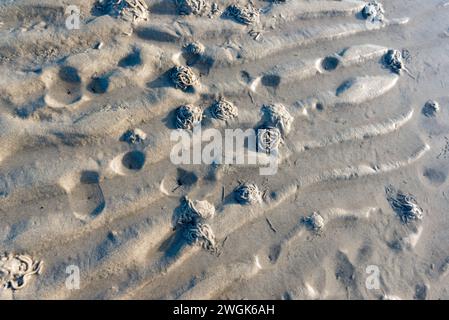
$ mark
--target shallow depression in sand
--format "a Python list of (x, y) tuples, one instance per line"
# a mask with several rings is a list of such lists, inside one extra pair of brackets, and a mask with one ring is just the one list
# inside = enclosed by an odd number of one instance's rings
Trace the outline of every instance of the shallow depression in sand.
[(48, 104), (54, 107), (62, 106), (66, 105), (70, 105), (81, 100), (82, 96), (82, 82), (77, 70), (72, 67), (63, 67), (60, 68), (56, 78), (54, 79), (52, 83), (48, 89), (48, 92), (45, 98)]

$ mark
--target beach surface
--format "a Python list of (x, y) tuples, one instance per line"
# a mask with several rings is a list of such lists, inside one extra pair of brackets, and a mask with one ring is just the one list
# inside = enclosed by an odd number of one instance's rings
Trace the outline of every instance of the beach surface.
[[(374, 20), (361, 13), (368, 2), (353, 0), (232, 1), (228, 0), (196, 1), (199, 10), (189, 10), (172, 0), (123, 1), (123, 8), (106, 5), (93, 0), (0, 0), (0, 299), (449, 299), (449, 2), (442, 0), (383, 0), (384, 18)], [(261, 174), (261, 164), (207, 163), (175, 164), (171, 155), (177, 143), (169, 139), (174, 132), (193, 134), (191, 124), (179, 115), (179, 106), (199, 107), (202, 130), (213, 129), (225, 136), (228, 129), (273, 129), (280, 134), (275, 174)], [(402, 59), (398, 69), (387, 58), (396, 49)], [(181, 65), (192, 83), (178, 82)], [(217, 113), (217, 102), (227, 103), (226, 113)], [(253, 192), (256, 187), (254, 201), (238, 192)], [(275, 120), (265, 112), (277, 109)]]

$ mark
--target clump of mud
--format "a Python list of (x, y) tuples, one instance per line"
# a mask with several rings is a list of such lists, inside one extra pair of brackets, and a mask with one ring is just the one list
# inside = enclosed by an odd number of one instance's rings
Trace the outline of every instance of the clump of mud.
[(204, 249), (212, 253), (218, 253), (218, 248), (216, 242), (214, 232), (208, 224), (199, 223), (195, 223), (197, 224), (189, 225), (184, 231), (184, 236), (187, 242), (191, 245), (200, 245)]
[(313, 212), (310, 216), (306, 217), (303, 218), (302, 221), (308, 229), (313, 231), (318, 232), (322, 230), (325, 224), (324, 219), (319, 213), (315, 212)]
[(121, 140), (129, 143), (130, 144), (134, 144), (143, 142), (146, 138), (147, 137), (146, 133), (143, 130), (136, 128), (135, 129), (129, 130), (124, 133), (121, 139)]
[(98, 0), (95, 5), (96, 9), (102, 13), (112, 15), (110, 16), (120, 17), (127, 21), (138, 22), (143, 21), (147, 21), (149, 18), (148, 6), (144, 0)]
[(362, 10), (362, 16), (366, 19), (370, 20), (372, 22), (382, 22), (384, 19), (384, 14), (385, 12), (382, 4), (376, 1), (372, 1), (368, 3), (367, 3)]
[(396, 189), (391, 185), (386, 188), (386, 193), (387, 199), (389, 203), (392, 208), (398, 215), (402, 222), (407, 223), (411, 221), (421, 220), (423, 216), (423, 212), (422, 208), (418, 206), (417, 202), (414, 196), (410, 194), (406, 194)]
[(215, 213), (215, 207), (207, 201), (191, 200), (186, 196), (181, 199), (181, 204), (175, 211), (173, 218), (173, 229), (176, 230), (179, 228), (182, 236), (189, 245), (199, 245), (206, 250), (212, 253), (218, 253), (218, 249), (213, 231), (209, 225), (205, 223), (205, 221), (214, 217)]
[(179, 225), (192, 224), (196, 224), (208, 219), (212, 218), (215, 214), (215, 207), (206, 200), (201, 201), (197, 200), (191, 200), (186, 195), (181, 201), (181, 205), (178, 209), (175, 216), (174, 221), (174, 229)]
[(202, 108), (187, 104), (189, 105), (183, 105), (179, 107), (176, 111), (176, 120), (175, 124), (178, 129), (192, 129), (196, 126), (201, 123), (203, 117), (203, 113)]
[(258, 188), (257, 185), (249, 183), (250, 184), (243, 184), (237, 187), (234, 191), (234, 197), (237, 202), (244, 205), (251, 204), (256, 204), (261, 202), (261, 193)]
[(259, 10), (257, 10), (251, 3), (244, 7), (236, 4), (235, 5), (231, 5), (226, 9), (225, 14), (227, 16), (242, 24), (249, 25), (256, 24), (259, 20), (260, 15)]
[(29, 280), (31, 276), (39, 274), (42, 272), (43, 265), (43, 261), (34, 261), (33, 258), (28, 255), (22, 255), (4, 254), (0, 256), (0, 286), (6, 288), (10, 288), (13, 290), (18, 290), (23, 288), (27, 285)]
[(390, 49), (385, 55), (383, 59), (384, 63), (389, 69), (395, 73), (400, 74), (403, 69), (405, 69), (405, 65), (401, 52), (398, 50)]
[(206, 10), (207, 6), (207, 4), (205, 0), (176, 0), (177, 10), (178, 8), (178, 13), (181, 15), (201, 15)]
[(440, 108), (438, 101), (430, 100), (428, 101), (427, 101), (422, 110), (422, 113), (427, 117), (435, 117), (438, 112), (439, 112)]
[(190, 67), (184, 66), (178, 66), (173, 68), (170, 75), (171, 79), (175, 86), (176, 87), (182, 89), (180, 90), (185, 90), (198, 84), (198, 79), (197, 77)]
[(211, 109), (212, 114), (214, 118), (225, 121), (230, 119), (235, 118), (238, 116), (238, 108), (232, 103), (224, 99), (225, 98), (220, 98), (213, 103)]
[(278, 103), (276, 104), (263, 105), (261, 109), (262, 115), (263, 126), (268, 127), (274, 127), (279, 129), (283, 136), (288, 134), (291, 129), (292, 124), (294, 119), (289, 113), (283, 104)]
[(190, 43), (189, 43), (183, 47), (185, 53), (192, 55), (201, 55), (204, 53), (205, 49), (204, 45), (202, 43), (198, 42), (192, 42)]

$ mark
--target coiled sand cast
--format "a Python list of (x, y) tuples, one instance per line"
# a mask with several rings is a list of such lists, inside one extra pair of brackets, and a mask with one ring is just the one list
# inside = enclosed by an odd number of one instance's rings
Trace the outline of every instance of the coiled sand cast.
[(193, 224), (212, 218), (215, 214), (215, 207), (206, 200), (201, 201), (199, 200), (190, 200), (187, 196), (182, 199), (182, 202), (177, 214), (176, 215), (174, 223), (175, 227), (178, 225)]
[(259, 20), (259, 11), (250, 4), (248, 4), (248, 5), (244, 7), (239, 5), (233, 5), (229, 6), (226, 10), (226, 15), (232, 18), (238, 22), (247, 25), (251, 25), (257, 23)]
[(250, 183), (248, 184), (243, 184), (237, 187), (234, 192), (234, 196), (236, 201), (241, 204), (253, 204), (260, 203), (261, 201), (261, 193), (258, 187), (254, 184)]
[(175, 86), (176, 87), (182, 89), (180, 90), (185, 90), (198, 84), (198, 79), (197, 77), (190, 67), (184, 66), (178, 66), (173, 68), (170, 75), (171, 79)]
[(134, 22), (147, 21), (149, 18), (148, 6), (144, 0), (98, 0), (96, 4), (97, 9), (112, 16), (121, 17), (125, 20)]
[(34, 261), (33, 258), (28, 255), (22, 255), (18, 254), (16, 255), (10, 254), (6, 254), (0, 255), (0, 286), (14, 290), (18, 290), (24, 288), (28, 284), (28, 280), (34, 275), (41, 274), (43, 267), (43, 261)]
[(220, 99), (214, 102), (212, 106), (212, 113), (215, 118), (221, 120), (225, 121), (230, 119), (235, 118), (238, 116), (238, 108), (232, 103), (222, 98), (220, 98)]
[(207, 8), (207, 4), (205, 0), (176, 0), (176, 4), (178, 9), (179, 14), (184, 15), (191, 15), (189, 14), (199, 15), (203, 13), (206, 9)]
[(203, 117), (203, 113), (202, 108), (191, 105), (181, 105), (176, 111), (176, 127), (179, 129), (192, 129), (201, 123)]
[(398, 215), (402, 222), (407, 223), (414, 220), (421, 220), (423, 216), (423, 211), (421, 207), (419, 207), (415, 198), (413, 195), (404, 193), (400, 190), (396, 190), (393, 186), (388, 186), (386, 189), (387, 200), (392, 208)]

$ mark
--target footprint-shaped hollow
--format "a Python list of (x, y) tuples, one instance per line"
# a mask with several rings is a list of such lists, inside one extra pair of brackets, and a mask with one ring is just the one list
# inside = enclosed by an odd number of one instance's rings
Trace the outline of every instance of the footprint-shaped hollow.
[(102, 212), (105, 207), (105, 200), (100, 184), (100, 178), (98, 173), (94, 171), (82, 171), (78, 184), (70, 191), (70, 202), (73, 212), (80, 218), (93, 218)]
[(59, 69), (58, 73), (58, 77), (51, 82), (54, 82), (50, 85), (46, 99), (49, 104), (55, 107), (62, 105), (69, 105), (79, 101), (82, 97), (81, 82), (82, 82), (77, 70), (75, 68), (68, 66), (64, 66)]
[(140, 151), (134, 150), (136, 151), (132, 151), (125, 153), (122, 159), (122, 164), (126, 169), (137, 171), (142, 169), (145, 163), (146, 159), (146, 157), (144, 153)]
[(321, 65), (322, 68), (327, 71), (331, 71), (335, 70), (338, 66), (340, 61), (339, 60), (338, 58), (331, 56), (327, 56), (329, 57), (326, 57), (322, 60)]

